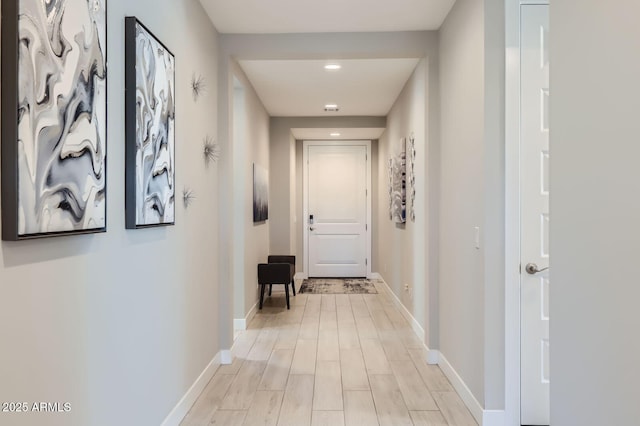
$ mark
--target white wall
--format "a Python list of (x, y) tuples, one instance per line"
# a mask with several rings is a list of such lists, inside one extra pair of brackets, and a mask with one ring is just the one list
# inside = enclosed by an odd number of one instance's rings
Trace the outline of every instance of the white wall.
[(441, 143), (440, 268), (440, 351), (463, 379), (477, 399), (482, 403), (484, 396), (483, 340), (484, 320), (484, 251), (474, 248), (474, 228), (483, 226), (483, 188), (484, 178), (483, 155), (483, 120), (484, 116), (483, 81), (484, 47), (483, 4), (482, 0), (458, 0), (440, 30)]
[[(429, 149), (429, 141), (427, 137), (427, 120), (428, 79), (427, 60), (422, 58), (388, 114), (386, 130), (380, 139), (378, 149), (378, 183), (377, 222), (378, 244), (376, 248), (378, 263), (376, 267), (392, 290), (425, 331), (428, 337), (429, 282), (427, 275), (430, 258), (427, 248), (427, 228), (429, 221), (429, 214), (426, 207), (428, 194), (427, 177), (429, 173), (427, 162), (427, 153)], [(407, 166), (407, 220), (405, 224), (396, 224), (389, 216), (389, 204), (388, 185), (389, 179), (388, 160), (395, 156), (401, 138), (406, 138)], [(409, 182), (410, 164), (410, 150), (409, 137), (413, 133), (415, 137), (416, 157), (415, 167), (416, 177), (415, 222), (410, 219), (411, 195), (411, 186)], [(409, 284), (410, 291), (404, 291), (404, 284)]]
[[(440, 204), (439, 299), (440, 317), (440, 350), (444, 358), (460, 376), (482, 409), (504, 409), (504, 337), (504, 188), (505, 182), (504, 149), (504, 5), (500, 2), (477, 0), (457, 0), (440, 31), (440, 97), (441, 101)], [(475, 247), (475, 227), (480, 228), (480, 248)]]
[[(0, 414), (0, 423), (15, 425), (115, 425), (120, 424), (159, 425), (219, 350), (217, 306), (218, 232), (217, 166), (205, 167), (202, 154), (202, 141), (207, 134), (215, 136), (217, 129), (217, 67), (216, 32), (197, 1), (149, 0), (108, 0), (108, 162), (107, 177), (108, 199), (108, 230), (106, 234), (66, 237), (0, 244), (0, 377), (0, 401), (25, 401), (70, 402), (73, 410), (68, 414)], [(176, 57), (176, 180), (177, 184), (176, 225), (171, 227), (126, 231), (124, 220), (124, 18), (134, 14), (171, 49)], [(208, 92), (195, 104), (189, 88), (193, 72), (204, 75)], [(186, 211), (180, 199), (183, 186), (192, 187), (197, 197), (193, 205)]]
[(551, 275), (553, 284), (550, 291), (551, 327), (551, 421), (553, 425), (636, 425), (640, 416), (638, 397), (640, 342), (636, 335), (640, 325), (638, 265), (640, 229), (640, 170), (638, 166), (640, 125), (638, 118), (640, 107), (640, 29), (636, 21), (640, 8), (637, 1), (627, 0), (611, 3), (588, 0), (577, 6), (572, 2), (558, 1), (551, 5), (550, 59), (551, 193)]
[[(232, 66), (235, 83), (234, 92), (234, 128), (233, 137), (234, 163), (234, 198), (236, 202), (234, 210), (235, 221), (234, 244), (234, 283), (234, 319), (245, 319), (258, 300), (257, 281), (257, 263), (266, 262), (269, 254), (269, 223), (253, 223), (253, 163), (257, 164), (269, 171), (269, 116), (251, 84), (240, 67), (234, 62)], [(273, 203), (269, 202), (270, 211)]]

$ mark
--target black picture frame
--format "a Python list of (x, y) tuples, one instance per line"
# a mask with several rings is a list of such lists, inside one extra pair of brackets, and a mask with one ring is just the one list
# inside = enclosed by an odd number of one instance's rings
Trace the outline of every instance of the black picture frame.
[[(13, 0), (2, 2), (2, 100), (1, 160), (2, 240), (13, 241), (46, 237), (107, 232), (107, 221), (107, 0), (87, 3), (87, 14), (63, 14), (64, 6), (47, 10), (45, 1)], [(52, 39), (59, 32), (47, 31), (48, 27), (60, 25), (64, 21), (66, 30), (77, 29), (78, 38)], [(38, 48), (38, 62), (33, 64), (30, 49)], [(76, 40), (91, 40), (79, 49)], [(65, 54), (73, 50), (78, 54), (72, 58)], [(89, 20), (72, 22), (80, 16)], [(58, 6), (63, 6), (66, 0), (58, 0)], [(21, 33), (23, 25), (29, 28)]]
[[(127, 229), (136, 229), (161, 226), (175, 225), (176, 184), (175, 177), (175, 56), (136, 16), (125, 17), (125, 138), (126, 142), (125, 157), (125, 225)], [(140, 121), (149, 119), (149, 115), (160, 127), (155, 131), (149, 128), (147, 121), (141, 125)], [(152, 79), (143, 80), (142, 76), (150, 76), (154, 70)], [(155, 90), (159, 90), (158, 96), (154, 97)], [(166, 78), (155, 81), (158, 76)], [(152, 164), (146, 163), (151, 158)]]

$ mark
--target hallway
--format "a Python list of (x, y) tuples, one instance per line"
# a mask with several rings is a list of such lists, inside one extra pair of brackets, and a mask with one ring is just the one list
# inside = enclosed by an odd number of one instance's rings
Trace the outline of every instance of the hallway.
[(183, 421), (181, 425), (282, 425), (303, 426), (376, 425), (473, 426), (477, 424), (438, 366), (426, 365), (425, 350), (407, 322), (395, 306), (384, 284), (376, 283), (378, 294), (364, 295), (317, 295), (299, 294), (291, 299), (291, 311), (286, 311), (283, 292), (274, 292), (273, 297), (266, 299), (264, 309), (256, 314), (248, 330), (238, 333), (232, 350), (234, 357), (233, 364), (221, 366)]

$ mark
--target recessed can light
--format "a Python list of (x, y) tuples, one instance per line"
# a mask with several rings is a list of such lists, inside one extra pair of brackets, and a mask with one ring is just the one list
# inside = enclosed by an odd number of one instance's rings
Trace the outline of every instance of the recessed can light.
[(325, 109), (337, 109), (338, 107), (338, 105), (336, 104), (326, 104), (325, 107)]
[(334, 71), (339, 70), (343, 67), (342, 66), (338, 64), (328, 64), (324, 66), (325, 69), (330, 71)]
[(330, 133), (330, 136), (334, 137), (338, 137), (341, 136), (341, 133), (335, 132), (334, 133)]

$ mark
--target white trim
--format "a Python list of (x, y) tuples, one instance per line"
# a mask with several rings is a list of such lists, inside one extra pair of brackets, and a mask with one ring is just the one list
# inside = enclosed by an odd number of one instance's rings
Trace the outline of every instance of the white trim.
[(232, 364), (233, 358), (231, 350), (221, 350), (220, 353), (220, 364), (223, 365), (228, 365)]
[(297, 272), (294, 276), (294, 280), (299, 280), (308, 279), (308, 275), (304, 272)]
[(437, 350), (428, 350), (427, 354), (426, 359), (427, 364), (432, 365), (437, 365), (439, 364), (440, 356), (440, 352)]
[(430, 350), (426, 345), (424, 339), (425, 333), (424, 329), (408, 310), (393, 291), (391, 289), (386, 282), (379, 273), (376, 273), (379, 278), (385, 286), (387, 292), (392, 296), (392, 300), (396, 306), (400, 311), (403, 317), (408, 321), (411, 326), (413, 331), (427, 349), (429, 352)]
[(481, 424), (483, 426), (505, 426), (505, 410), (483, 410), (483, 420)]
[(520, 313), (521, 306), (520, 297), (520, 252), (521, 248), (520, 233), (521, 224), (520, 219), (520, 24), (520, 0), (506, 0), (506, 9), (505, 106), (505, 262), (505, 409), (504, 420), (506, 425), (513, 426), (520, 425), (520, 396), (521, 392), (520, 337), (521, 330)]
[(253, 319), (257, 312), (258, 307), (258, 303), (257, 301), (251, 309), (250, 309), (245, 318), (235, 319), (233, 320), (234, 326), (234, 331), (243, 331), (247, 329), (249, 323)]
[(440, 352), (439, 359), (439, 366), (452, 385), (455, 390), (480, 426), (483, 426), (484, 411), (482, 407), (466, 384), (448, 361), (444, 355)]
[(308, 185), (309, 181), (308, 172), (308, 145), (323, 145), (327, 146), (346, 145), (366, 146), (367, 152), (367, 162), (366, 166), (367, 170), (367, 228), (366, 232), (367, 246), (367, 257), (368, 261), (366, 266), (367, 272), (367, 277), (371, 277), (372, 273), (371, 269), (372, 263), (372, 201), (373, 197), (372, 186), (372, 176), (371, 165), (372, 161), (371, 144), (371, 140), (346, 140), (334, 141), (328, 140), (324, 141), (318, 140), (303, 140), (303, 222), (302, 228), (303, 230), (303, 274), (308, 278), (309, 267), (308, 254), (308, 234), (307, 230), (309, 213), (308, 210)]
[(172, 410), (162, 423), (162, 426), (178, 426), (182, 421), (214, 375), (221, 363), (221, 352), (217, 353), (189, 389)]

